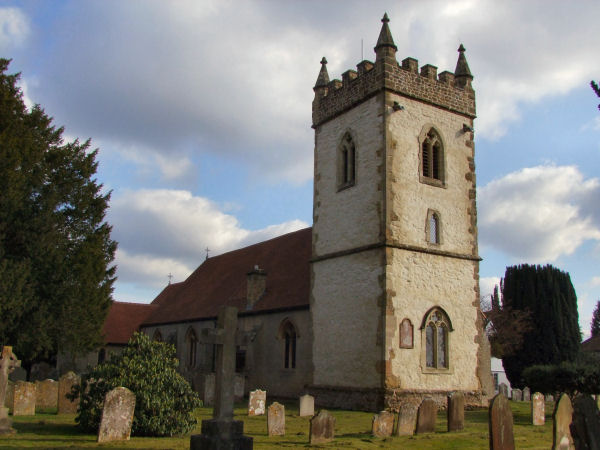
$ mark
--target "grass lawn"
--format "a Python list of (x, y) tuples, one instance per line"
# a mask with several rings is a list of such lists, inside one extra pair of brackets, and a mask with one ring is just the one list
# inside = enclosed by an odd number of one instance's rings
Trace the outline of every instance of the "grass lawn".
[[(367, 449), (382, 448), (423, 449), (488, 449), (488, 410), (466, 411), (466, 426), (463, 432), (446, 433), (446, 413), (441, 411), (438, 415), (436, 433), (412, 436), (393, 437), (385, 439), (375, 438), (370, 435), (372, 413), (337, 410), (329, 410), (336, 418), (336, 440), (330, 443), (316, 448)], [(189, 448), (190, 435), (167, 438), (152, 438), (132, 437), (130, 441), (112, 444), (96, 444), (96, 435), (86, 434), (79, 431), (74, 422), (74, 415), (59, 415), (47, 413), (14, 418), (13, 428), (17, 429), (17, 434), (10, 436), (0, 436), (0, 449), (9, 448), (87, 448), (91, 447), (114, 448), (141, 448), (180, 449)], [(258, 449), (286, 447), (309, 447), (309, 418), (298, 417), (298, 404), (286, 403), (286, 437), (267, 437), (266, 416), (247, 417), (247, 404), (239, 404), (235, 411), (236, 420), (244, 420), (244, 433), (254, 438), (254, 447)], [(530, 407), (528, 402), (510, 402), (513, 411), (516, 448), (522, 449), (549, 449), (552, 444), (552, 403), (546, 403), (546, 425), (535, 427), (530, 424)], [(194, 433), (199, 433), (201, 420), (211, 418), (212, 408), (197, 409), (198, 425)]]

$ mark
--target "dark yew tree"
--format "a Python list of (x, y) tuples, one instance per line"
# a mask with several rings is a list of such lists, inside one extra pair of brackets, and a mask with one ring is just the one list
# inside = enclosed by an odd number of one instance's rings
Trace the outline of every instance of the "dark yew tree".
[(574, 361), (578, 355), (581, 338), (578, 320), (577, 301), (576, 294), (571, 282), (569, 274), (551, 266), (527, 265), (507, 267), (503, 281), (502, 298), (504, 305), (515, 311), (523, 311), (531, 313), (532, 329), (525, 334), (522, 344), (519, 350), (503, 357), (503, 365), (512, 387), (524, 388), (522, 373), (526, 368), (535, 365), (556, 365), (566, 361)]
[(90, 152), (90, 142), (63, 142), (63, 128), (53, 127), (51, 119), (38, 104), (29, 111), (25, 105), (18, 84), (19, 75), (6, 74), (10, 61), (0, 58), (0, 313), (0, 343), (13, 346), (24, 367), (29, 371), (33, 363), (54, 358), (58, 351), (76, 355), (85, 353), (100, 343), (100, 330), (110, 306), (115, 267), (111, 266), (117, 245), (110, 237), (111, 228), (104, 220), (110, 196), (95, 179), (97, 150)]
[[(594, 81), (592, 80), (590, 84), (592, 88), (598, 97), (600, 97), (600, 88), (598, 84)], [(598, 106), (598, 109), (600, 109), (600, 103)]]
[(600, 336), (600, 301), (598, 301), (595, 309), (593, 313), (591, 324), (591, 336), (593, 337)]

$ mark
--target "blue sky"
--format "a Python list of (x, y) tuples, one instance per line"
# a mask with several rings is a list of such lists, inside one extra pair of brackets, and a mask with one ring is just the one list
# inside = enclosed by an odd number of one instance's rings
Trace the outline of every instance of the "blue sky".
[(58, 125), (65, 125), (67, 138), (91, 139), (100, 150), (98, 179), (113, 193), (108, 220), (113, 226), (113, 236), (119, 243), (116, 300), (150, 302), (167, 283), (169, 272), (180, 282), (204, 260), (206, 246), (213, 255), (310, 225), (312, 212), (313, 133), (310, 127), (312, 92), (322, 55), (327, 57), (330, 77), (337, 78), (361, 61), (361, 40), (365, 59), (372, 59), (382, 14), (387, 10), (400, 61), (409, 56), (438, 67), (438, 72), (455, 69), (458, 44), (464, 43), (477, 94), (476, 151), (482, 294), (489, 293), (508, 265), (520, 263), (550, 263), (570, 273), (578, 294), (581, 330), (588, 335), (592, 311), (600, 296), (600, 110), (589, 80), (600, 80), (600, 36), (597, 32), (600, 3), (591, 1), (390, 1), (177, 1), (1, 1), (0, 5), (0, 50), (3, 57), (12, 58), (10, 72), (22, 72), (22, 86), (27, 102), (41, 104)]

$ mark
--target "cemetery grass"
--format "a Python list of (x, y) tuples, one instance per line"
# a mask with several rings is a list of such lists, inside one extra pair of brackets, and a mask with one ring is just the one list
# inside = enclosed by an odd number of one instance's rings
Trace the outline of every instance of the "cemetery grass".
[[(374, 438), (370, 434), (372, 413), (338, 410), (329, 410), (336, 417), (336, 440), (312, 448), (364, 449), (385, 448), (420, 449), (488, 449), (488, 410), (465, 411), (465, 429), (460, 432), (446, 433), (446, 412), (440, 412), (437, 418), (436, 433), (385, 438)], [(50, 412), (33, 416), (15, 417), (13, 425), (18, 434), (10, 436), (0, 436), (0, 449), (9, 448), (141, 448), (182, 449), (189, 448), (190, 435), (161, 438), (133, 437), (127, 442), (97, 444), (95, 435), (83, 433), (75, 426), (74, 415), (57, 415)], [(267, 437), (266, 416), (247, 417), (247, 403), (236, 405), (235, 420), (244, 420), (244, 433), (254, 438), (254, 447), (258, 449), (281, 448), (298, 448), (309, 447), (309, 417), (298, 417), (297, 402), (283, 402), (286, 407), (286, 435), (279, 437)], [(529, 402), (510, 402), (514, 419), (515, 444), (517, 449), (549, 449), (552, 444), (552, 417), (553, 403), (546, 403), (546, 422), (544, 426), (531, 426)], [(199, 408), (196, 412), (199, 424), (193, 433), (200, 433), (200, 421), (212, 417), (212, 408)]]

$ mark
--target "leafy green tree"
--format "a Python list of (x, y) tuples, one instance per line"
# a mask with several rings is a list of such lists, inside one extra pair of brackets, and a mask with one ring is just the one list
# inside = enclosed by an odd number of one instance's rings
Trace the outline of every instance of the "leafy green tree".
[(523, 342), (519, 350), (503, 357), (503, 365), (511, 385), (518, 388), (525, 387), (522, 375), (524, 369), (534, 365), (557, 365), (565, 361), (574, 361), (578, 355), (580, 344), (580, 331), (578, 322), (577, 299), (569, 274), (549, 265), (544, 266), (523, 264), (517, 266), (507, 267), (503, 281), (502, 298), (504, 305), (515, 311), (530, 312), (533, 326), (524, 336)]
[(600, 300), (599, 300), (593, 313), (591, 324), (591, 336), (593, 337), (600, 336)]
[(120, 354), (113, 354), (108, 361), (97, 366), (83, 377), (81, 385), (75, 387), (72, 398), (81, 397), (76, 422), (86, 431), (97, 432), (100, 422), (104, 397), (111, 390), (120, 386), (129, 388), (136, 395), (136, 403), (132, 428), (132, 434), (142, 436), (168, 436), (190, 432), (197, 423), (192, 411), (201, 405), (198, 395), (191, 388), (189, 384), (178, 372), (179, 363), (175, 356), (175, 346), (166, 343), (153, 341), (144, 333), (135, 333), (125, 350)]
[(53, 358), (59, 350), (75, 356), (87, 352), (101, 342), (101, 327), (110, 306), (115, 267), (111, 267), (117, 243), (110, 239), (111, 228), (104, 220), (110, 196), (94, 178), (97, 168), (97, 150), (90, 151), (90, 142), (63, 142), (63, 128), (53, 127), (51, 119), (39, 105), (27, 110), (18, 86), (19, 74), (7, 75), (9, 60), (0, 59), (0, 310), (3, 316), (0, 325), (0, 342), (13, 345), (24, 366), (29, 372), (33, 363)]

